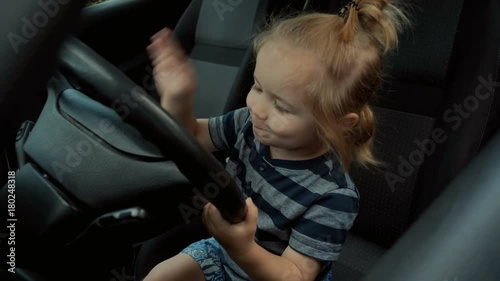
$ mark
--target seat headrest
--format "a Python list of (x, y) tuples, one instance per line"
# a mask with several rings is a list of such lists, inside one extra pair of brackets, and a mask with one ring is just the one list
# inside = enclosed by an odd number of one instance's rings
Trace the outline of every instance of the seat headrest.
[(267, 6), (267, 1), (248, 1), (240, 0), (226, 1), (218, 0), (216, 1), (203, 1), (199, 16), (196, 30), (195, 41), (202, 44), (241, 49), (246, 49), (251, 38), (255, 21), (259, 18), (258, 16)]

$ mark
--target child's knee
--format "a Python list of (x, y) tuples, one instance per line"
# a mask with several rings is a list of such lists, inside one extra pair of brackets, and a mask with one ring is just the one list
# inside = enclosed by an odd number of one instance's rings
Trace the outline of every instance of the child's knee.
[(150, 271), (143, 281), (173, 281), (176, 276), (174, 275), (175, 271), (173, 267), (171, 259), (169, 259), (158, 264)]
[(156, 265), (148, 274), (143, 281), (177, 281), (186, 280), (186, 276), (194, 280), (204, 280), (204, 276), (201, 270), (195, 261), (190, 257), (183, 254), (179, 254)]
[(163, 277), (164, 274), (163, 273), (162, 267), (161, 267), (158, 265), (156, 265), (147, 275), (143, 280), (144, 281), (154, 281), (165, 280)]

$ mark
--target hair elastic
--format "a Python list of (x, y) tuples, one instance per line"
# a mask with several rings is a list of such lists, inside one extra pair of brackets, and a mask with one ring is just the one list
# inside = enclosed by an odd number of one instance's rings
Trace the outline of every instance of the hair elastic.
[(341, 17), (345, 19), (343, 20), (347, 20), (349, 13), (349, 12), (351, 8), (355, 8), (357, 12), (360, 9), (358, 3), (357, 4), (356, 0), (353, 0), (347, 4), (340, 10), (339, 15)]

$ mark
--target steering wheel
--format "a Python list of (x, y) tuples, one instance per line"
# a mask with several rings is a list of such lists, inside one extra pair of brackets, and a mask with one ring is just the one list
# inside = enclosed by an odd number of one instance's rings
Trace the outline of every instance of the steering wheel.
[[(54, 53), (59, 49), (58, 60), (60, 68), (70, 73), (77, 81), (89, 86), (97, 99), (107, 104), (126, 96), (134, 101), (137, 106), (128, 108), (129, 112), (120, 122), (134, 128), (160, 152), (161, 160), (143, 161), (142, 168), (156, 171), (152, 177), (149, 173), (127, 173), (127, 179), (154, 177), (154, 191), (161, 190), (172, 196), (180, 197), (173, 192), (177, 182), (188, 184), (185, 178), (201, 190), (200, 194), (216, 206), (225, 219), (233, 223), (241, 221), (246, 213), (246, 206), (243, 196), (238, 187), (219, 162), (209, 153), (151, 97), (119, 70), (77, 39), (68, 37), (62, 46), (59, 44), (67, 33), (83, 5), (84, 1), (72, 1), (59, 6), (59, 12), (50, 19), (46, 26), (38, 31), (37, 35), (21, 45), (12, 45), (9, 40), (3, 40), (0, 45), (0, 56), (3, 60), (0, 100), (2, 117), (7, 116), (10, 104), (21, 99), (25, 100), (45, 83), (54, 64)], [(126, 206), (130, 207), (139, 195), (158, 196), (138, 181), (125, 187), (115, 183), (121, 179), (109, 177), (105, 168), (89, 170), (99, 174), (84, 173), (70, 165), (74, 172), (69, 174), (81, 180), (81, 184), (68, 177), (62, 182), (57, 180), (54, 163), (66, 161), (70, 155), (65, 152), (65, 146), (83, 138), (86, 132), (78, 122), (63, 115), (61, 104), (64, 90), (82, 96), (86, 95), (70, 88), (62, 89), (50, 83), (60, 78), (56, 74), (49, 82), (49, 95), (45, 106), (35, 125), (19, 134), (17, 141), (27, 139), (19, 146), (22, 153), (26, 152), (28, 163), (21, 163), (15, 172), (16, 188), (16, 233), (15, 261), (10, 260), (17, 270), (28, 269), (49, 275), (64, 275), (63, 270), (53, 269), (50, 263), (55, 259), (66, 262), (65, 264), (84, 267), (95, 260), (86, 260), (79, 254), (87, 244), (64, 245), (79, 234), (87, 222)], [(23, 16), (34, 14), (40, 10), (36, 2), (24, 0), (0, 9), (9, 24), (4, 26), (1, 33), (22, 30), (24, 22), (17, 20)], [(95, 165), (92, 160), (99, 157), (96, 151), (106, 146), (103, 142), (93, 147), (94, 151), (79, 167)], [(91, 277), (109, 275), (109, 268), (104, 272), (106, 265), (98, 267), (94, 264), (89, 267)], [(105, 186), (95, 185), (85, 177), (107, 178)], [(111, 162), (105, 158), (100, 158), (99, 164), (107, 162), (107, 167), (115, 167), (114, 171), (120, 172), (116, 166), (120, 161)], [(1, 202), (6, 202), (11, 189), (3, 188), (0, 192)], [(108, 241), (92, 236), (90, 243)], [(86, 112), (76, 106), (76, 111), (92, 116), (95, 112)], [(81, 258), (83, 263), (73, 263), (71, 257)], [(108, 149), (110, 155), (119, 155), (116, 151)], [(4, 271), (0, 267), (0, 276), (5, 273), (10, 277), (9, 272)], [(161, 171), (173, 172), (172, 179), (166, 174)], [(115, 255), (112, 250), (108, 249), (107, 255)], [(109, 111), (116, 113), (110, 108), (100, 104)], [(121, 157), (134, 160), (134, 157)], [(86, 247), (90, 250), (96, 247)]]
[[(232, 223), (242, 222), (246, 213), (246, 205), (243, 195), (234, 181), (221, 164), (195, 140), (193, 136), (173, 119), (173, 117), (163, 110), (157, 101), (148, 95), (145, 90), (137, 85), (117, 68), (103, 58), (79, 40), (70, 36), (63, 45), (58, 56), (59, 63), (62, 68), (72, 74), (76, 79), (92, 89), (100, 100), (111, 103), (124, 98), (124, 94), (138, 105), (128, 108), (129, 114), (121, 114), (124, 121), (131, 124), (140, 131), (143, 135), (157, 146), (164, 155), (168, 155), (177, 165), (179, 169), (190, 181), (201, 189), (199, 194), (203, 195), (206, 199), (215, 205), (225, 219)], [(207, 194), (207, 189), (210, 189), (210, 195)]]

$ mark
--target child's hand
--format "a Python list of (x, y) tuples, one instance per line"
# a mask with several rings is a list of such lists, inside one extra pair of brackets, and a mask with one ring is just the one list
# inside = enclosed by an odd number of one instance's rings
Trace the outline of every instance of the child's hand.
[(217, 209), (213, 204), (209, 203), (204, 207), (203, 214), (203, 222), (211, 235), (223, 246), (225, 250), (232, 255), (240, 256), (246, 254), (254, 243), (254, 238), (257, 226), (258, 210), (251, 199), (252, 198), (246, 198), (247, 212), (244, 220), (240, 223), (232, 224), (225, 220)]
[(182, 48), (179, 43), (174, 37), (172, 32), (169, 28), (164, 28), (151, 37), (151, 43), (147, 48), (148, 53), (153, 66), (153, 74), (157, 90), (163, 101), (185, 95), (191, 95), (196, 87), (196, 81), (193, 68), (186, 57)]

